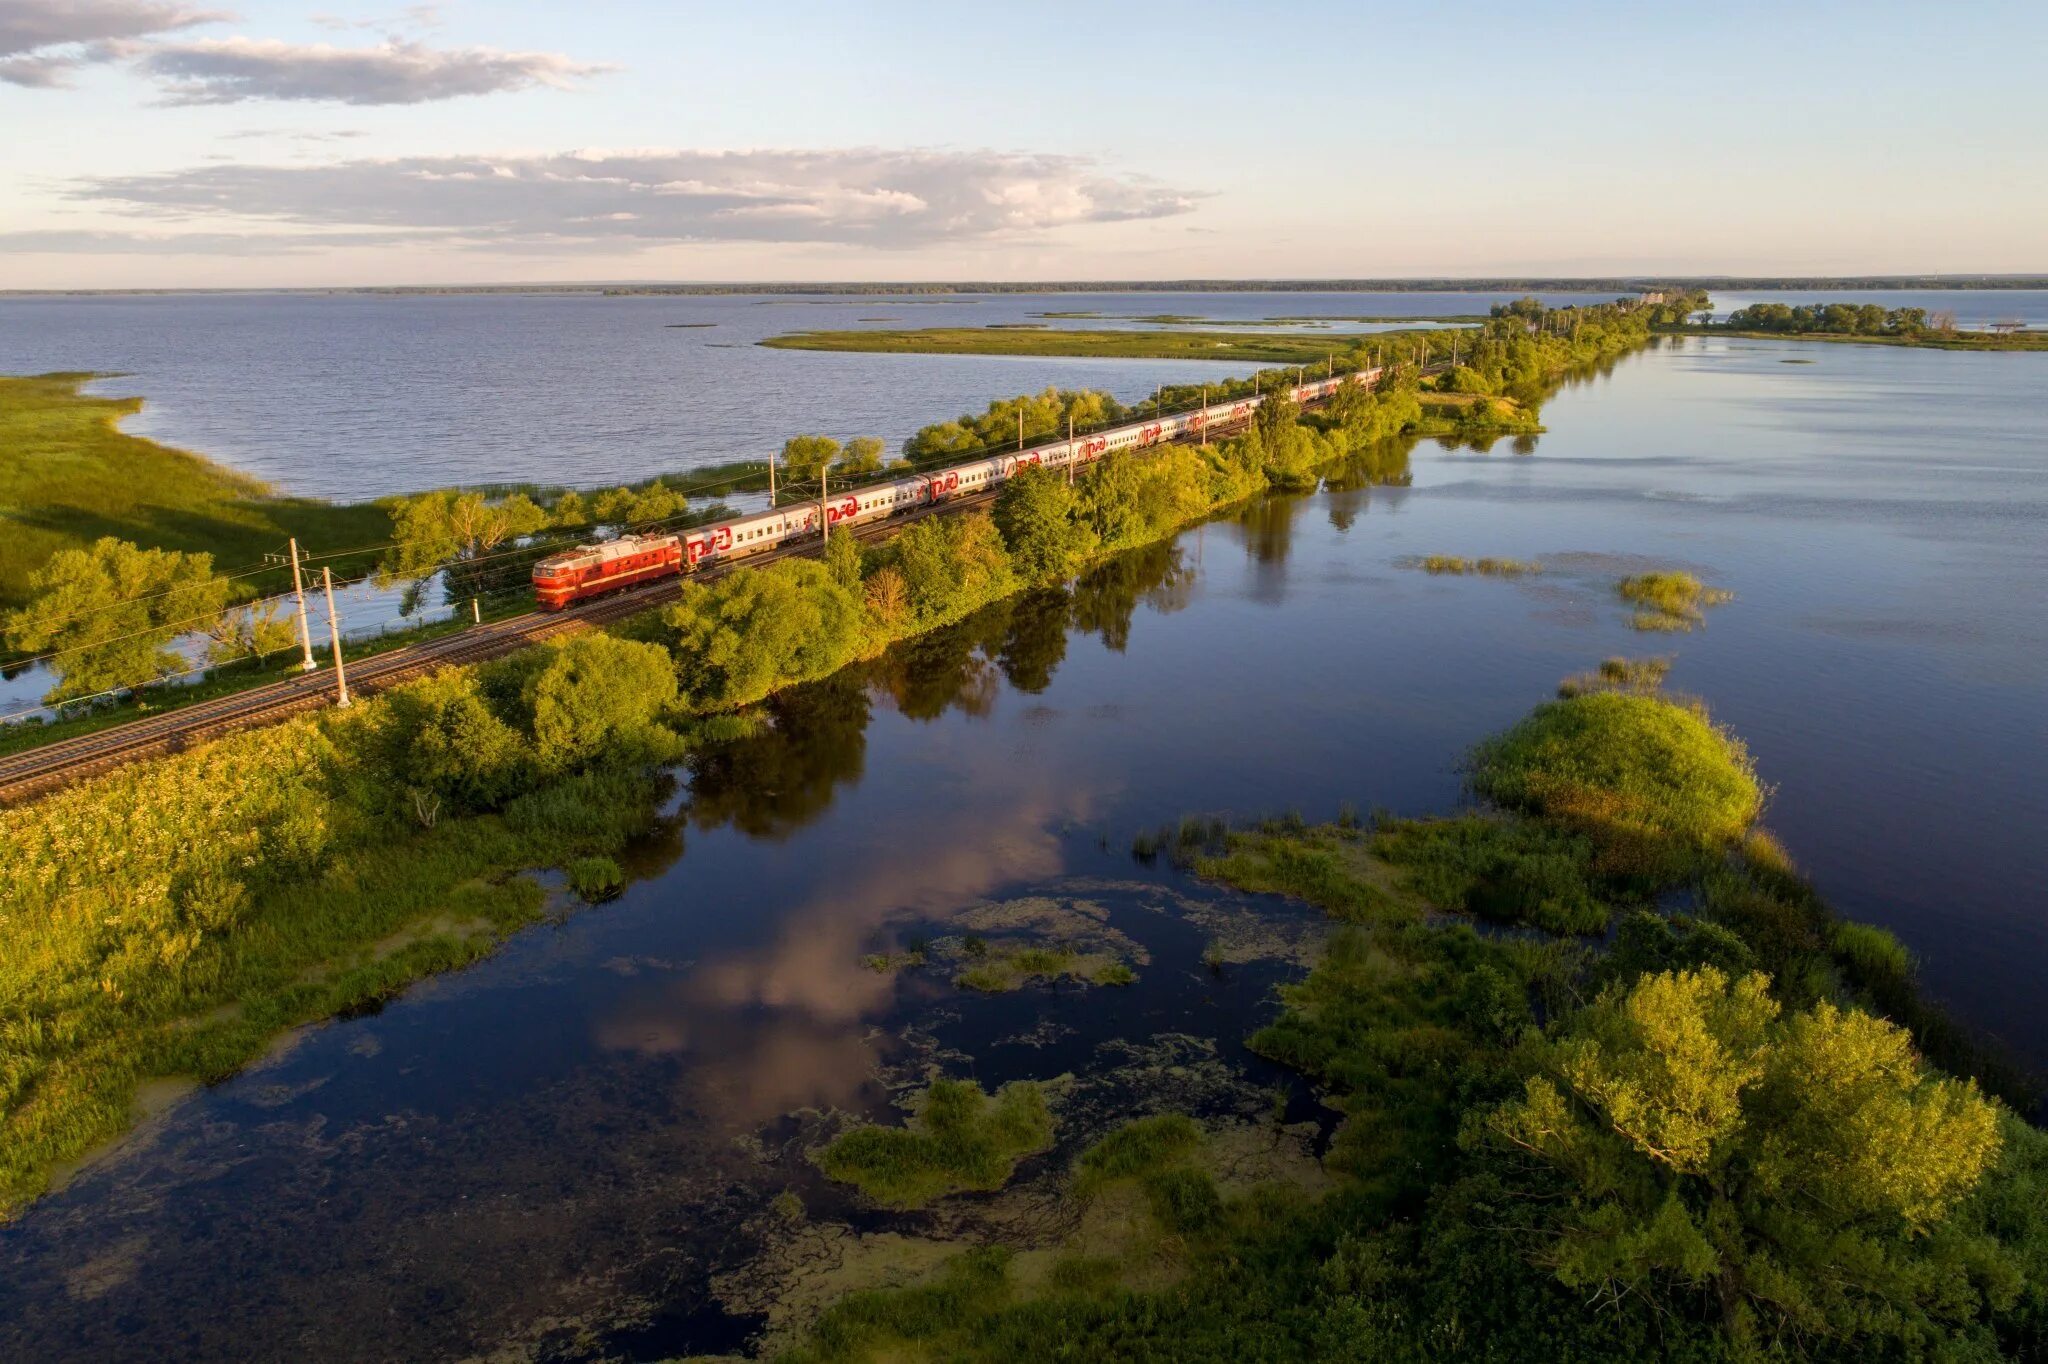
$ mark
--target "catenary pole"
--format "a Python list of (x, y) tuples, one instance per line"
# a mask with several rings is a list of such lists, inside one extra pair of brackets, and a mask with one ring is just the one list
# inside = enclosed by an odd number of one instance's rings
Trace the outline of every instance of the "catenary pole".
[(301, 671), (313, 671), (316, 667), (311, 647), (309, 625), (298, 549), (295, 537), (290, 540), (290, 551), (296, 609), (302, 652)]
[(346, 683), (341, 634), (333, 597), (331, 567), (323, 566), (323, 582), (325, 590), (336, 684), (337, 705), (344, 708), (350, 705), (350, 698)]

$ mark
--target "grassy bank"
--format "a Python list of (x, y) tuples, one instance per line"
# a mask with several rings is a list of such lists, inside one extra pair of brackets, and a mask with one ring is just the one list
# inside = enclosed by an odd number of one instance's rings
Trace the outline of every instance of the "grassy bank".
[(1472, 755), (1475, 783), (1505, 803), (1454, 818), (1318, 825), (1289, 820), (1232, 832), (1191, 821), (1169, 842), (1182, 866), (1247, 890), (1297, 895), (1344, 921), (1308, 978), (1288, 987), (1251, 1048), (1315, 1079), (1343, 1118), (1325, 1162), (1337, 1183), (1319, 1200), (1279, 1185), (1222, 1193), (1193, 1159), (1201, 1129), (1171, 1113), (1133, 1121), (1080, 1156), (1065, 1187), (1082, 1227), (1119, 1183), (1137, 1183), (1146, 1230), (1109, 1254), (1077, 1241), (1047, 1258), (983, 1246), (905, 1288), (858, 1293), (831, 1307), (787, 1361), (929, 1358), (1005, 1362), (1060, 1358), (1441, 1360), (2035, 1359), (2048, 1344), (2048, 1137), (1953, 1071), (1990, 1071), (1945, 1047), (1930, 1010), (1913, 1002), (1910, 959), (1883, 931), (1836, 920), (1753, 823), (1760, 792), (1740, 743), (1689, 705), (1607, 693), (1550, 704)]
[(275, 497), (264, 484), (186, 452), (122, 432), (119, 421), (141, 410), (142, 399), (94, 397), (80, 392), (93, 373), (56, 373), (30, 377), (0, 376), (0, 527), (0, 611), (24, 603), (29, 576), (59, 550), (83, 547), (106, 535), (147, 547), (211, 553), (217, 568), (228, 572), (255, 565), (296, 535), (305, 546), (326, 550), (378, 544), (390, 539), (391, 518), (382, 506)]
[(1689, 325), (1675, 330), (1683, 334), (1743, 339), (1921, 348), (1974, 352), (2048, 352), (2048, 331), (2033, 330), (2007, 333), (1955, 332), (1928, 332), (1906, 335), (1841, 334), (1820, 332), (1783, 332), (1738, 329), (1717, 325)]
[(758, 344), (781, 349), (892, 354), (948, 354), (1085, 358), (1203, 359), (1241, 362), (1320, 365), (1334, 352), (1344, 349), (1355, 338), (1326, 335), (1256, 335), (1203, 331), (1153, 331), (1010, 327), (926, 328), (796, 332), (766, 339)]

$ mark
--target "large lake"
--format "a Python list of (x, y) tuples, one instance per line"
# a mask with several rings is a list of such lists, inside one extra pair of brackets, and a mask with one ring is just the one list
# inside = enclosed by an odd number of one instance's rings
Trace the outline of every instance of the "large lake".
[[(1094, 575), (1069, 597), (1025, 599), (782, 703), (777, 734), (711, 755), (679, 780), (672, 823), (634, 857), (634, 882), (616, 902), (564, 912), (473, 969), (419, 986), (375, 1014), (314, 1027), (263, 1067), (187, 1099), (0, 1234), (0, 1358), (661, 1357), (735, 1346), (757, 1322), (712, 1292), (755, 1248), (771, 1199), (792, 1186), (813, 1210), (865, 1225), (801, 1160), (813, 1110), (880, 1114), (927, 1065), (984, 1081), (1116, 1071), (1132, 1092), (1083, 1090), (1069, 1120), (1201, 1094), (1212, 1105), (1277, 1081), (1239, 1046), (1293, 966), (1282, 957), (1204, 970), (1219, 914), (1262, 915), (1280, 936), (1308, 931), (1312, 915), (1204, 890), (1128, 855), (1133, 834), (1190, 812), (1444, 811), (1460, 803), (1460, 755), (1606, 654), (1673, 654), (1672, 688), (1701, 697), (1749, 743), (1772, 793), (1766, 821), (1843, 912), (1894, 928), (1919, 956), (1930, 992), (2047, 1065), (2048, 828), (2048, 357), (1717, 340), (1687, 340), (1630, 358), (1552, 399), (1541, 438), (1480, 453), (1418, 446), (1407, 486), (1347, 486), (1266, 501)], [(994, 904), (1084, 908), (1144, 950), (1136, 987), (969, 996), (932, 973), (877, 974), (862, 956), (981, 920)], [(1620, 572), (1682, 564), (1737, 595), (1690, 636), (1637, 636), (1611, 592)], [(660, 324), (731, 300), (417, 300), (419, 309), (647, 319), (626, 350), (671, 344)], [(943, 360), (890, 367), (944, 412), (1043, 381), (1060, 366), (971, 364), (975, 389)], [(534, 335), (492, 340), (476, 329), (475, 347), (527, 346), (531, 414), (587, 403), (591, 371)], [(1536, 557), (1549, 571), (1523, 582), (1426, 577), (1405, 564), (1426, 553)], [(411, 338), (433, 380), (396, 376), (442, 425), (465, 350)], [(251, 404), (275, 390), (341, 394), (302, 354), (237, 376)], [(283, 299), (285, 315), (334, 317), (390, 301)], [(694, 403), (652, 390), (615, 403), (623, 431), (637, 407), (691, 413)], [(400, 404), (382, 389), (360, 395), (382, 444)], [(818, 375), (842, 358), (742, 351)], [(289, 406), (294, 443), (322, 439), (323, 418)], [(1345, 296), (1302, 311), (1380, 312)], [(879, 426), (897, 393), (844, 429)], [(1152, 295), (1124, 311), (1194, 310)], [(66, 351), (29, 367), (99, 363)]]
[[(295, 493), (350, 501), (465, 482), (534, 481), (596, 486), (767, 453), (798, 432), (880, 436), (894, 444), (924, 425), (1045, 385), (1104, 388), (1135, 402), (1159, 385), (1252, 368), (1206, 362), (857, 355), (769, 350), (758, 340), (798, 329), (1022, 324), (1145, 327), (1134, 319), (1170, 313), (1242, 324), (1277, 318), (1480, 314), (1506, 294), (1146, 294), (915, 296), (909, 297), (243, 294), (0, 298), (0, 373), (82, 370), (121, 372), (96, 392), (144, 395), (148, 405), (127, 429), (198, 451)], [(1966, 327), (2013, 315), (2048, 326), (2048, 293), (2038, 291), (1854, 294), (1887, 306), (1949, 307)], [(1342, 322), (1330, 324), (1333, 347), (1347, 343)], [(1609, 296), (1545, 295), (1560, 304)], [(1099, 312), (1100, 318), (1044, 317), (1058, 312)], [(1716, 300), (1723, 308), (1766, 295)]]

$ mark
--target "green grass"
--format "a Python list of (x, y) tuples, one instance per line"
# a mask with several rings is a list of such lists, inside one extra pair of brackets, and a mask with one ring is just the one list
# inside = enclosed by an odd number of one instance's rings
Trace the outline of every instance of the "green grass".
[(865, 1126), (847, 1132), (812, 1154), (829, 1179), (853, 1184), (874, 1201), (893, 1208), (918, 1208), (954, 1191), (997, 1189), (1007, 1182), (1020, 1159), (1051, 1147), (1054, 1123), (1041, 1086), (1030, 1082), (1012, 1082), (990, 1097), (971, 1081), (938, 1079), (918, 1098), (909, 1124), (904, 1128)]
[(1619, 656), (1611, 656), (1603, 660), (1596, 670), (1567, 677), (1559, 684), (1559, 695), (1566, 698), (1596, 691), (1618, 691), (1647, 694), (1657, 692), (1672, 667), (1672, 659), (1665, 657), (1635, 659)]
[(1193, 1120), (1182, 1114), (1164, 1114), (1128, 1122), (1091, 1146), (1076, 1163), (1076, 1188), (1084, 1197), (1096, 1193), (1111, 1183), (1148, 1174), (1181, 1161), (1199, 1149), (1202, 1141), (1201, 1129)]
[(1651, 696), (1599, 691), (1546, 703), (1509, 731), (1474, 750), (1472, 786), (1500, 806), (1538, 816), (1592, 840), (1597, 868), (1608, 874), (1670, 879), (1692, 858), (1714, 855), (1738, 841), (1759, 815), (1764, 797), (1743, 744), (1693, 709)]
[(1474, 559), (1445, 555), (1427, 555), (1418, 561), (1417, 566), (1431, 575), (1473, 575), (1503, 577), (1518, 577), (1542, 572), (1540, 563), (1506, 558), (1484, 557)]
[(1677, 330), (1686, 334), (1747, 339), (1924, 348), (1973, 352), (2048, 351), (2048, 331), (2032, 330), (2006, 334), (1957, 332), (1951, 333), (1930, 332), (1907, 336), (1733, 330), (1720, 326), (1688, 326)]
[[(306, 553), (325, 553), (389, 541), (392, 523), (386, 509), (374, 504), (341, 504), (274, 496), (264, 484), (195, 455), (121, 432), (118, 421), (141, 410), (141, 397), (97, 398), (79, 392), (91, 373), (55, 373), (30, 377), (0, 376), (0, 597), (0, 610), (21, 605), (29, 596), (29, 576), (55, 553), (111, 535), (146, 547), (210, 553), (219, 572), (255, 566), (295, 535)], [(245, 580), (275, 590), (289, 580), (286, 573)], [(334, 560), (336, 569), (365, 567), (348, 560)]]
[(1733, 592), (1706, 586), (1695, 575), (1681, 571), (1652, 571), (1623, 578), (1615, 588), (1621, 599), (1640, 608), (1630, 620), (1634, 629), (1651, 632), (1686, 632), (1704, 620), (1704, 607), (1724, 604), (1733, 599)]
[(1221, 332), (990, 328), (919, 328), (894, 330), (806, 331), (770, 338), (759, 343), (774, 348), (840, 352), (1172, 359), (1207, 359), (1242, 362), (1319, 365), (1338, 347), (1329, 335), (1246, 335)]
[(390, 996), (420, 976), (471, 962), (539, 914), (544, 891), (520, 871), (611, 854), (651, 820), (656, 781), (633, 767), (553, 781), (511, 801), (501, 813), (398, 826), (368, 821), (344, 791), (382, 779), (346, 758), (350, 743), (334, 729), (375, 719), (371, 706), (246, 733), (158, 763), (134, 766), (0, 815), (0, 1102), (0, 1220), (43, 1189), (53, 1163), (72, 1159), (127, 1127), (139, 1081), (157, 1077), (223, 1078), (260, 1054), (279, 1031)]

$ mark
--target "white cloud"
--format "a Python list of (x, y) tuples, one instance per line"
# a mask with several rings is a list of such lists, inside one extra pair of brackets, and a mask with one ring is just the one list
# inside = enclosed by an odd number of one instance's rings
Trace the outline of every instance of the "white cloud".
[(1133, 176), (1105, 173), (1083, 158), (1053, 155), (862, 148), (723, 152), (645, 149), (514, 156), (420, 157), (295, 166), (233, 164), (78, 182), (69, 197), (209, 229), (225, 218), (312, 230), (363, 229), (484, 247), (625, 250), (683, 242), (795, 242), (905, 249), (937, 242), (1030, 236), (1069, 226), (1174, 216), (1192, 210), (1196, 196)]
[(115, 61), (131, 54), (137, 39), (230, 17), (222, 12), (204, 10), (170, 0), (7, 0), (0, 4), (0, 82), (43, 88), (61, 86), (71, 72), (85, 65)]
[(0, 250), (13, 254), (108, 255), (158, 256), (163, 255), (300, 255), (338, 247), (417, 245), (421, 239), (417, 233), (371, 232), (189, 232), (155, 233), (77, 229), (45, 229), (0, 233)]
[(527, 88), (538, 84), (565, 88), (578, 79), (613, 69), (549, 53), (501, 51), (487, 48), (437, 49), (395, 38), (371, 48), (343, 48), (325, 44), (293, 44), (274, 40), (235, 37), (155, 45), (141, 58), (141, 69), (163, 82), (168, 101), (175, 104), (223, 104), (255, 99), (332, 101), (354, 105), (400, 105)]

